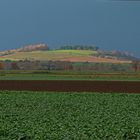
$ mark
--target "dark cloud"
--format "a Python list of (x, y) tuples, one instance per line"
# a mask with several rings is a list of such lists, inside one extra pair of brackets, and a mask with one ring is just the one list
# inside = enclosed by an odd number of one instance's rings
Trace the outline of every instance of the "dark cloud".
[(113, 1), (126, 1), (135, 2), (137, 2), (135, 1), (140, 2), (140, 0), (110, 0)]

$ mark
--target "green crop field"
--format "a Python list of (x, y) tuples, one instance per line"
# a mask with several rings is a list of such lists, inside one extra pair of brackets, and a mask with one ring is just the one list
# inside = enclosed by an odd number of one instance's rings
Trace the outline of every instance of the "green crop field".
[(0, 91), (0, 140), (140, 140), (140, 95), (136, 94), (114, 94), (84, 93), (64, 93), (42, 92), (27, 92), (23, 91), (19, 92), (9, 91)]
[(8, 74), (4, 76), (0, 76), (0, 80), (80, 80), (95, 81), (93, 80), (98, 81), (140, 81), (140, 77), (128, 77), (124, 76), (118, 77), (114, 76), (110, 77), (101, 76), (103, 77), (96, 75), (76, 75), (78, 76), (74, 75), (51, 75), (43, 74), (45, 75), (41, 74), (43, 75), (39, 74), (30, 74), (26, 75), (28, 74), (21, 75), (13, 74), (14, 75), (9, 74), (8, 76)]
[(76, 72), (68, 71), (70, 72), (62, 71), (0, 71), (0, 80), (101, 80), (112, 81), (110, 80), (116, 81), (114, 80), (121, 81), (140, 81), (140, 75), (139, 71), (138, 73), (93, 73), (95, 72), (88, 73)]

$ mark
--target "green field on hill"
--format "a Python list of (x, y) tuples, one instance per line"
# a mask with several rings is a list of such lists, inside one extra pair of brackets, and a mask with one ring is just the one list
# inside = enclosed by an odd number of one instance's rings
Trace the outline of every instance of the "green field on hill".
[(112, 94), (108, 93), (104, 94), (94, 93), (67, 93), (45, 92), (28, 92), (0, 91), (0, 140), (65, 140), (116, 140), (140, 140), (140, 118), (139, 120), (140, 112), (140, 94)]
[(97, 51), (87, 50), (51, 50), (49, 51), (41, 51), (25, 52), (17, 52), (13, 54), (7, 55), (6, 55), (2, 58), (0, 58), (0, 60), (7, 60), (5, 59), (12, 60), (20, 60), (27, 59), (42, 60), (56, 60), (63, 59), (71, 57), (80, 57), (78, 56), (82, 57), (93, 56), (95, 54), (97, 54)]

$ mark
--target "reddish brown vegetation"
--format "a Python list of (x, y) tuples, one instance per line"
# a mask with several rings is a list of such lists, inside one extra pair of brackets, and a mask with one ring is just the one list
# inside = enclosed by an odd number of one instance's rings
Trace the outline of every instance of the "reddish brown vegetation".
[(132, 66), (135, 72), (139, 69), (139, 64), (140, 62), (138, 61), (132, 61)]
[(124, 60), (111, 59), (107, 58), (93, 57), (73, 57), (69, 58), (61, 59), (61, 61), (76, 62), (94, 62), (103, 63), (104, 62), (109, 63), (131, 63), (131, 61), (125, 61), (127, 60), (122, 61)]
[(3, 70), (4, 68), (4, 63), (0, 63), (0, 70)]

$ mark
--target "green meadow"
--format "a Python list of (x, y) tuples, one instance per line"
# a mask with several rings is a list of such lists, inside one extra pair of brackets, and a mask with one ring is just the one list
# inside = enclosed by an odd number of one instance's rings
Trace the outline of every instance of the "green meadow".
[(49, 71), (41, 70), (36, 71), (29, 70), (31, 71), (25, 70), (27, 71), (21, 70), (15, 70), (3, 71), (4, 70), (0, 71), (0, 80), (102, 80), (109, 81), (113, 80), (122, 81), (140, 81), (140, 74), (138, 71), (137, 73), (133, 72), (129, 73), (125, 72), (126, 73), (121, 72), (115, 73), (104, 73), (98, 72), (100, 73), (90, 72), (86, 72), (62, 71)]
[(0, 60), (22, 60), (27, 59), (42, 60), (56, 60), (68, 58), (73, 57), (80, 57), (78, 56), (83, 57), (91, 56), (98, 53), (96, 52), (98, 51), (86, 50), (51, 50), (49, 51), (41, 51), (25, 52), (17, 52), (13, 54), (7, 55), (2, 58), (0, 58)]

